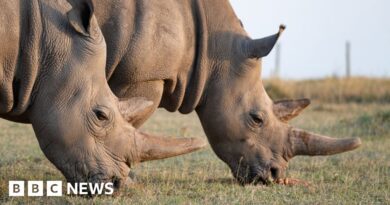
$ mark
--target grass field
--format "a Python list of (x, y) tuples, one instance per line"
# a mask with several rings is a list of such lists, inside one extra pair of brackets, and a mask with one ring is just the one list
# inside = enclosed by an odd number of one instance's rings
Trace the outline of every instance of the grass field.
[[(354, 103), (322, 104), (316, 101), (300, 116), (291, 123), (299, 127), (324, 134), (340, 137), (358, 136), (362, 138), (363, 146), (357, 150), (343, 154), (327, 157), (297, 157), (292, 160), (287, 173), (288, 177), (307, 180), (311, 183), (310, 187), (297, 186), (293, 187), (274, 185), (268, 187), (262, 186), (250, 186), (242, 187), (234, 181), (227, 166), (215, 156), (209, 147), (202, 151), (187, 155), (170, 159), (145, 163), (136, 166), (134, 170), (138, 182), (132, 186), (122, 191), (122, 195), (118, 197), (98, 197), (90, 199), (78, 197), (40, 198), (8, 198), (8, 180), (64, 180), (61, 174), (45, 158), (40, 149), (30, 126), (0, 120), (0, 203), (11, 204), (25, 203), (36, 204), (145, 204), (294, 204), (390, 204), (390, 103), (370, 103), (358, 104)], [(195, 114), (187, 115), (174, 114), (159, 110), (142, 128), (150, 132), (174, 136), (193, 137), (205, 137), (199, 122)]]

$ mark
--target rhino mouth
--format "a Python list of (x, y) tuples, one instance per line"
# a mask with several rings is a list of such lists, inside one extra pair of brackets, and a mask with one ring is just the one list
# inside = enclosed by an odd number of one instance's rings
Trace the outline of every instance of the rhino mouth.
[(88, 177), (86, 181), (90, 183), (112, 183), (115, 190), (121, 188), (122, 183), (120, 182), (124, 181), (119, 177), (115, 176), (109, 177), (105, 177), (107, 178), (96, 176), (92, 176), (94, 177)]
[(281, 178), (281, 172), (279, 168), (270, 166), (242, 166), (233, 170), (232, 168), (232, 173), (236, 180), (242, 185), (246, 185), (250, 184), (257, 185), (269, 185)]

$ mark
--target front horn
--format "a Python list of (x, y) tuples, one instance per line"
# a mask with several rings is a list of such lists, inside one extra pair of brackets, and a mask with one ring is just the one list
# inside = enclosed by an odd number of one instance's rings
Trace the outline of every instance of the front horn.
[(206, 141), (200, 138), (173, 138), (156, 136), (137, 131), (135, 133), (135, 144), (137, 157), (137, 161), (141, 162), (162, 159), (172, 157), (189, 153), (203, 148), (207, 145)]
[(285, 25), (281, 25), (280, 24), (278, 33), (275, 34), (264, 38), (249, 41), (247, 46), (248, 58), (261, 58), (268, 55), (271, 51), (279, 38), (285, 29)]
[(348, 151), (355, 149), (361, 145), (361, 141), (360, 138), (352, 138), (338, 139), (311, 133), (299, 129), (293, 128), (289, 132), (289, 139), (291, 146), (292, 156), (303, 155), (315, 156), (316, 155), (331, 155), (340, 153)]

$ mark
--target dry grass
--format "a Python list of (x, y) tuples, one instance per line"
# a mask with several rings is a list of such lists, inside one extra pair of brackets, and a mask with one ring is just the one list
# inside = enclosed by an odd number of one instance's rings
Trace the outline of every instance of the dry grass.
[[(179, 204), (333, 204), (390, 204), (390, 104), (382, 103), (368, 103), (362, 104), (352, 103), (330, 104), (321, 104), (314, 102), (312, 106), (298, 118), (291, 123), (296, 126), (329, 135), (340, 137), (359, 136), (363, 141), (363, 146), (355, 151), (329, 157), (298, 157), (291, 160), (287, 176), (307, 180), (313, 184), (309, 189), (301, 186), (291, 187), (275, 185), (267, 187), (259, 186), (250, 186), (242, 187), (233, 180), (227, 166), (217, 158), (210, 148), (192, 154), (165, 160), (149, 162), (135, 167), (134, 171), (138, 179), (138, 183), (122, 192), (121, 196), (115, 198), (111, 197), (99, 197), (92, 199), (87, 199), (79, 197), (40, 198), (14, 198), (8, 197), (8, 180), (59, 180), (64, 180), (60, 173), (49, 163), (40, 150), (30, 126), (18, 124), (0, 120), (0, 203), (9, 204), (27, 203), (32, 204)], [(194, 137), (205, 137), (196, 114), (186, 115), (172, 114), (160, 109), (148, 122), (143, 129), (156, 133), (175, 136)], [(389, 91), (377, 91), (385, 93)]]
[(379, 103), (390, 103), (390, 79), (380, 79), (366, 78), (360, 77), (362, 78), (352, 78), (348, 79), (336, 78), (330, 78), (300, 81), (271, 79), (265, 81), (266, 88), (268, 92), (273, 99), (292, 98), (301, 98), (305, 97), (322, 102), (333, 103), (347, 103), (351, 102), (360, 103), (370, 103), (374, 102)]

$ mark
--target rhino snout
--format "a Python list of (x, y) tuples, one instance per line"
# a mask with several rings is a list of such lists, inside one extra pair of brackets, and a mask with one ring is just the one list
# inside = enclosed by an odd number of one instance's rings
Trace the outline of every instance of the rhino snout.
[(248, 184), (252, 184), (259, 185), (257, 184), (267, 185), (272, 183), (276, 181), (284, 176), (284, 171), (285, 169), (278, 166), (268, 164), (266, 165), (241, 165), (241, 166), (234, 169), (231, 169), (233, 174), (233, 175), (240, 184), (244, 185)]

